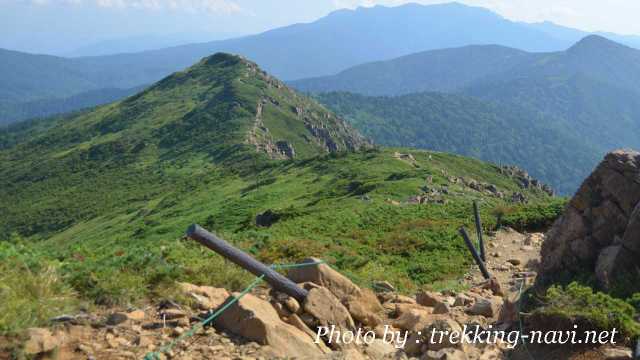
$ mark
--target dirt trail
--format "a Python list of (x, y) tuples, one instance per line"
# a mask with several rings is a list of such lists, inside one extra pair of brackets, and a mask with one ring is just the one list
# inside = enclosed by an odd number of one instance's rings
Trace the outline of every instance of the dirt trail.
[[(491, 275), (497, 279), (506, 295), (510, 295), (517, 294), (520, 290), (522, 282), (524, 281), (522, 288), (532, 285), (535, 279), (540, 261), (540, 252), (542, 243), (544, 239), (544, 234), (540, 233), (523, 234), (509, 228), (505, 228), (486, 238), (486, 266)], [(470, 285), (475, 285), (483, 281), (482, 275), (476, 266), (465, 278)]]

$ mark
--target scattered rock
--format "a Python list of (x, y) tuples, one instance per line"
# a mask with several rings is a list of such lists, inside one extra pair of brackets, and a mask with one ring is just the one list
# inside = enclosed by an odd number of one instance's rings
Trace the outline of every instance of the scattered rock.
[(458, 349), (450, 348), (447, 348), (436, 351), (432, 350), (428, 350), (423, 356), (420, 360), (466, 360), (468, 359), (464, 352)]
[(268, 210), (258, 215), (257, 215), (255, 220), (256, 226), (263, 227), (270, 227), (274, 224), (280, 220), (280, 215), (275, 212), (272, 210)]
[(367, 326), (374, 327), (382, 323), (382, 321), (378, 315), (378, 313), (382, 312), (383, 308), (375, 294), (370, 289), (360, 289), (359, 292), (348, 296), (343, 302), (354, 319)]
[(306, 258), (301, 263), (319, 263), (311, 266), (305, 266), (289, 269), (287, 276), (293, 281), (297, 283), (301, 283), (310, 282), (326, 288), (332, 293), (341, 301), (350, 295), (359, 293), (361, 289), (347, 278), (324, 263), (321, 263), (321, 260), (316, 258)]
[(145, 319), (145, 312), (142, 310), (135, 310), (126, 314), (129, 320), (137, 321), (141, 321)]
[(449, 314), (450, 312), (449, 306), (447, 303), (441, 302), (439, 303), (437, 303), (433, 310), (433, 314)]
[(616, 347), (609, 347), (601, 350), (604, 360), (633, 360), (633, 355), (631, 349)]
[(27, 340), (24, 344), (24, 353), (27, 355), (36, 355), (51, 352), (63, 343), (61, 338), (53, 335), (48, 329), (42, 328), (31, 328), (26, 331)]
[(391, 359), (392, 357), (398, 350), (392, 345), (383, 341), (382, 339), (376, 338), (373, 342), (366, 347), (365, 352), (370, 358), (375, 359)]
[(466, 311), (471, 315), (478, 315), (483, 316), (489, 318), (496, 318), (500, 313), (503, 303), (503, 298), (496, 296), (494, 296), (488, 299), (486, 298), (481, 298), (477, 300), (472, 307)]
[(324, 288), (317, 288), (310, 291), (303, 305), (303, 308), (305, 312), (313, 316), (321, 326), (326, 326), (335, 325), (337, 328), (345, 330), (353, 330), (355, 326), (353, 319), (348, 311), (328, 289)]
[(440, 303), (444, 303), (444, 299), (442, 295), (438, 293), (429, 291), (420, 291), (416, 296), (416, 302), (421, 305), (430, 307), (434, 307)]
[(518, 259), (512, 258), (514, 259), (508, 259), (507, 262), (515, 266), (517, 266), (521, 264), (521, 261)]
[(187, 283), (178, 283), (179, 286), (183, 294), (192, 298), (195, 300), (195, 307), (200, 310), (206, 311), (217, 308), (230, 296), (226, 289), (207, 286), (198, 286)]
[(263, 345), (268, 345), (282, 357), (307, 357), (323, 354), (321, 350), (308, 335), (295, 327), (282, 321), (274, 309), (268, 302), (248, 293), (219, 316), (215, 324), (233, 333)]
[(173, 320), (187, 317), (187, 315), (183, 310), (177, 309), (165, 309), (167, 310), (163, 310), (160, 314), (160, 317), (164, 320)]
[(300, 283), (314, 283), (326, 289), (337, 298), (338, 302), (344, 304), (353, 317), (363, 324), (373, 326), (381, 321), (375, 314), (384, 310), (375, 294), (370, 289), (361, 289), (347, 278), (327, 265), (323, 263), (318, 259), (310, 258), (303, 260), (303, 263), (313, 262), (317, 263), (316, 265), (294, 268), (289, 270), (288, 277), (295, 282)]
[(284, 302), (284, 303), (288, 310), (292, 312), (293, 313), (298, 313), (301, 308), (300, 304), (298, 302), (295, 298), (291, 297), (288, 297)]
[(407, 331), (414, 332), (418, 331), (431, 324), (435, 321), (444, 317), (444, 315), (435, 315), (431, 313), (431, 311), (414, 308), (406, 311), (402, 312), (398, 318), (393, 321), (393, 326), (400, 329)]
[(464, 294), (458, 294), (455, 299), (453, 306), (456, 307), (463, 307), (469, 305), (473, 303), (473, 298), (470, 297)]
[(394, 286), (390, 283), (386, 281), (378, 281), (373, 283), (373, 288), (378, 292), (395, 292), (396, 290)]
[(106, 325), (113, 326), (115, 326), (123, 323), (127, 321), (129, 318), (126, 313), (124, 313), (117, 312), (109, 315), (105, 321)]

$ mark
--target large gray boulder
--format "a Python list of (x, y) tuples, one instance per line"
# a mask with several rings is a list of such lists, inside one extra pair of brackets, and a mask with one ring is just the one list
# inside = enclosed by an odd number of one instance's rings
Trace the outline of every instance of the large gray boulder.
[(558, 219), (548, 234), (542, 248), (540, 281), (544, 284), (551, 281), (561, 274), (574, 275), (578, 273), (594, 275), (603, 289), (608, 290), (621, 282), (632, 283), (640, 278), (640, 153), (629, 150), (618, 150), (608, 154), (595, 170), (584, 182), (567, 206), (562, 217)]

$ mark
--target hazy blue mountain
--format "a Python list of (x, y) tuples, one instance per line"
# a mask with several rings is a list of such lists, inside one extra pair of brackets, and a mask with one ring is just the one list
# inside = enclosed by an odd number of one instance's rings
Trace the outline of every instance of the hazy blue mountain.
[(548, 21), (543, 22), (526, 24), (532, 28), (543, 32), (559, 40), (574, 43), (589, 35), (597, 35), (605, 37), (613, 41), (633, 47), (640, 48), (640, 36), (634, 35), (623, 35), (607, 32), (600, 31), (592, 33), (559, 25)]
[[(186, 34), (172, 34), (170, 35), (142, 35), (104, 40), (82, 46), (72, 51), (64, 53), (64, 56), (71, 57), (94, 56), (109, 55), (123, 53), (128, 53), (146, 51), (182, 45), (191, 43), (204, 41), (202, 34), (201, 36)], [(209, 41), (212, 39), (205, 39)]]
[[(390, 59), (424, 51), (473, 45), (491, 44), (531, 51), (561, 51), (572, 45), (572, 36), (559, 34), (578, 32), (548, 24), (542, 27), (507, 20), (484, 8), (466, 6), (458, 3), (432, 5), (408, 4), (396, 7), (377, 6), (352, 10), (339, 10), (311, 23), (289, 25), (254, 35), (225, 40), (190, 44), (148, 51), (101, 56), (67, 58), (28, 54), (4, 50), (0, 51), (0, 103), (7, 105), (45, 99), (61, 99), (89, 91), (109, 88), (126, 89), (155, 82), (173, 72), (186, 68), (201, 58), (220, 51), (242, 55), (255, 61), (272, 74), (286, 80), (322, 76), (336, 73), (359, 64)], [(514, 59), (506, 57), (510, 51), (516, 59), (524, 54), (494, 46), (487, 58), (479, 57), (465, 73), (440, 74), (432, 80), (432, 87), (424, 86), (418, 90), (441, 89), (448, 90), (484, 75), (483, 68), (500, 70), (511, 65)], [(451, 57), (442, 52), (443, 58), (437, 68), (441, 69)]]
[(310, 92), (347, 91), (364, 94), (383, 95), (395, 95), (426, 91), (462, 91), (466, 88), (478, 85), (484, 88), (496, 83), (503, 83), (513, 80), (540, 79), (563, 81), (579, 74), (635, 91), (640, 90), (640, 51), (596, 35), (589, 35), (564, 51), (544, 53), (531, 53), (515, 49), (492, 45), (471, 46), (422, 52), (386, 61), (374, 62), (355, 66), (332, 76), (310, 78), (290, 82), (297, 89)]
[(376, 7), (336, 11), (312, 23), (291, 25), (255, 35), (226, 40), (191, 44), (143, 52), (69, 59), (29, 54), (3, 50), (0, 54), (0, 85), (0, 102), (17, 98), (20, 102), (50, 96), (61, 97), (99, 88), (127, 88), (153, 82), (173, 72), (187, 67), (203, 57), (219, 51), (236, 53), (254, 60), (271, 73), (286, 80), (332, 74), (361, 63), (392, 58), (426, 50), (477, 44), (498, 44), (535, 51), (556, 50), (568, 47), (570, 43), (558, 40), (525, 24), (509, 21), (485, 9), (453, 3), (427, 6), (412, 4), (395, 7)]
[(111, 88), (92, 90), (65, 98), (55, 98), (35, 100), (18, 103), (0, 103), (0, 126), (6, 125), (18, 121), (28, 119), (46, 117), (58, 114), (66, 113), (82, 109), (94, 107), (98, 105), (106, 104), (132, 95), (142, 90), (143, 86), (133, 88), (123, 89)]
[(488, 76), (502, 73), (510, 69), (517, 71), (517, 66), (530, 61), (533, 54), (511, 48), (495, 45), (472, 45), (466, 47), (427, 51), (409, 55), (387, 61), (374, 62), (356, 66), (332, 76), (312, 78), (289, 82), (291, 85), (302, 91), (313, 92), (345, 91), (369, 95), (396, 95), (427, 91), (441, 91), (450, 92), (460, 90)]

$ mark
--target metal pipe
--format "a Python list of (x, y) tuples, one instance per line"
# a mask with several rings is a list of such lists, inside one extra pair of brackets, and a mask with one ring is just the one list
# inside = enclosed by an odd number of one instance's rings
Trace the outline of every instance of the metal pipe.
[(472, 255), (482, 274), (485, 279), (490, 279), (491, 277), (485, 266), (484, 262), (481, 259), (463, 226), (459, 230), (459, 231)]
[(485, 248), (483, 238), (483, 234), (481, 220), (479, 213), (479, 211), (477, 201), (473, 201), (473, 206), (477, 235), (480, 254), (480, 258), (481, 258), (483, 262), (486, 262)]
[(302, 288), (270, 267), (260, 262), (246, 253), (204, 229), (198, 225), (194, 224), (188, 228), (186, 235), (245, 269), (255, 275), (260, 276), (264, 275), (264, 280), (268, 283), (275, 289), (292, 297), (302, 303), (308, 295), (308, 291)]

